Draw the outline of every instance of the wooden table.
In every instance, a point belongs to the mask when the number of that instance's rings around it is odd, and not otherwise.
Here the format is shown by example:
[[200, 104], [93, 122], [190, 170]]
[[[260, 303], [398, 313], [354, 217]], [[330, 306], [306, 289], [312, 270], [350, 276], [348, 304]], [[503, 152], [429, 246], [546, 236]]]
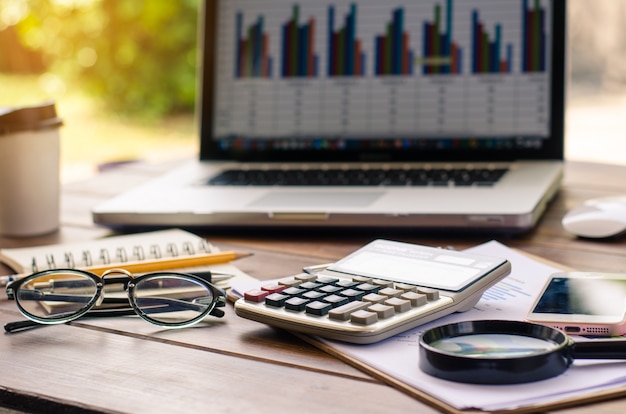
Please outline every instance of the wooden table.
[[[0, 405], [30, 412], [192, 412], [330, 412], [433, 412], [437, 410], [320, 351], [288, 333], [237, 317], [230, 307], [223, 321], [181, 330], [160, 330], [137, 318], [93, 319], [1, 336]], [[534, 231], [508, 238], [491, 234], [428, 234], [418, 231], [390, 234], [373, 231], [346, 233], [309, 233], [305, 235], [268, 232], [245, 234], [207, 232], [203, 235], [220, 247], [251, 251], [255, 255], [235, 262], [240, 269], [260, 280], [296, 274], [304, 266], [332, 261], [343, 256], [376, 237], [386, 237], [428, 245], [445, 245], [461, 249], [495, 238], [511, 247], [580, 270], [625, 272], [626, 268], [626, 239], [595, 241], [575, 239], [561, 228], [560, 219], [567, 210], [592, 197], [626, 194], [626, 167], [572, 162], [567, 164], [562, 189]], [[58, 233], [31, 239], [0, 238], [0, 248], [89, 240], [107, 235], [109, 230], [92, 225], [89, 209], [93, 204], [164, 171], [169, 165], [136, 164], [101, 174], [85, 181], [65, 185], [62, 200], [62, 228]], [[594, 413], [626, 412], [625, 398], [563, 409], [559, 412]], [[4, 291], [0, 294], [0, 323], [22, 319], [13, 302], [7, 301]], [[0, 273], [9, 274], [10, 269], [0, 268]]]

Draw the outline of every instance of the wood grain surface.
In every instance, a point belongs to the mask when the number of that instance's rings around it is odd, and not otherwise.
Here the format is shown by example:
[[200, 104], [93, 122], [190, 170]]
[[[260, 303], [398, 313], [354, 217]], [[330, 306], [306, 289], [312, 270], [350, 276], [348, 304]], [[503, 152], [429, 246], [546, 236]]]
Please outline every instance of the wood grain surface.
[[[387, 385], [317, 349], [289, 333], [237, 317], [229, 306], [224, 319], [209, 319], [192, 329], [162, 330], [136, 318], [83, 319], [67, 325], [41, 327], [16, 334], [4, 334], [0, 340], [0, 407], [0, 412], [122, 412], [153, 413], [168, 412], [333, 413], [434, 412], [438, 410]], [[261, 280], [296, 274], [304, 266], [329, 262], [344, 256], [373, 239], [382, 237], [434, 246], [448, 246], [461, 249], [494, 239], [525, 252], [578, 270], [626, 272], [626, 238], [598, 241], [579, 239], [565, 232], [559, 223], [565, 212], [589, 198], [626, 194], [626, 166], [568, 162], [562, 187], [536, 228], [528, 233], [515, 235], [410, 231], [388, 233], [379, 230], [345, 231], [278, 231], [230, 232], [206, 231], [198, 233], [221, 248], [250, 251], [255, 255], [235, 262], [241, 270]], [[25, 239], [0, 237], [1, 248], [91, 240], [111, 234], [111, 230], [93, 225], [90, 214], [92, 205], [167, 170], [172, 164], [155, 165], [138, 163], [64, 186], [62, 201], [62, 228], [53, 234]], [[561, 409], [562, 413], [626, 413], [626, 397]], [[23, 319], [14, 303], [6, 300], [4, 290], [0, 295], [0, 323]], [[11, 274], [11, 269], [0, 266], [0, 274]]]

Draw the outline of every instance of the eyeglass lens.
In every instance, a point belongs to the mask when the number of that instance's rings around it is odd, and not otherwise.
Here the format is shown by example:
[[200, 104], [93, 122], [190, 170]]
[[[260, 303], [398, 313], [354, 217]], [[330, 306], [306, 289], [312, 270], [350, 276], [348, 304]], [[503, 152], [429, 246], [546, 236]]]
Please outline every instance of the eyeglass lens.
[[24, 311], [36, 318], [44, 320], [53, 319], [64, 319], [82, 311], [95, 299], [97, 292], [97, 284], [95, 280], [79, 273], [64, 273], [60, 272], [53, 275], [45, 274], [29, 280], [21, 285], [14, 296]]
[[214, 295], [208, 287], [192, 279], [172, 274], [158, 276], [142, 279], [134, 284], [132, 291], [132, 299], [145, 318], [149, 319], [158, 324], [173, 325], [185, 323], [201, 317], [209, 311], [214, 304]]

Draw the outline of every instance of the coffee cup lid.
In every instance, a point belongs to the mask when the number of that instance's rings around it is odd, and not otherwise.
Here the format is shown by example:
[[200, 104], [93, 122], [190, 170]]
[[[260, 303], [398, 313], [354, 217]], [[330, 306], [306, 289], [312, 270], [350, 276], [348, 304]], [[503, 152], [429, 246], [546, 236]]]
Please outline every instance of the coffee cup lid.
[[0, 136], [6, 134], [31, 130], [37, 130], [61, 126], [63, 122], [57, 115], [54, 102], [47, 102], [42, 104], [28, 107], [0, 107]]

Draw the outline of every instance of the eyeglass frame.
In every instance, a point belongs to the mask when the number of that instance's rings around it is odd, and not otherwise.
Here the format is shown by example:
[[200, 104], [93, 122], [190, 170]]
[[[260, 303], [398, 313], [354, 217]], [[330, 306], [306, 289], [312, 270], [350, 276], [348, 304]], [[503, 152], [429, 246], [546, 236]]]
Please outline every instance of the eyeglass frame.
[[[6, 287], [7, 298], [15, 301], [20, 311], [28, 320], [9, 322], [4, 327], [6, 332], [12, 332], [31, 327], [67, 323], [75, 320], [83, 316], [113, 316], [136, 315], [154, 325], [171, 328], [181, 328], [194, 325], [209, 315], [221, 318], [226, 314], [220, 308], [225, 307], [226, 299], [225, 291], [205, 279], [210, 276], [211, 272], [204, 272], [200, 275], [190, 273], [172, 272], [155, 272], [145, 273], [138, 276], [122, 268], [115, 268], [105, 271], [101, 276], [85, 270], [70, 268], [60, 268], [36, 272], [26, 277], [12, 281]], [[162, 322], [152, 318], [136, 304], [133, 293], [136, 284], [146, 279], [162, 277], [169, 276], [189, 279], [199, 284], [211, 292], [213, 299], [207, 309], [188, 321], [173, 323]], [[16, 294], [21, 286], [30, 281], [47, 275], [64, 274], [73, 273], [90, 279], [94, 281], [96, 289], [92, 297], [84, 307], [73, 314], [60, 317], [42, 318], [28, 312], [16, 298]], [[127, 299], [121, 303], [131, 306], [123, 308], [93, 309], [105, 301], [104, 290], [106, 285], [110, 285], [123, 283], [123, 290], [127, 292]], [[106, 277], [114, 274], [118, 275], [114, 277]]]

